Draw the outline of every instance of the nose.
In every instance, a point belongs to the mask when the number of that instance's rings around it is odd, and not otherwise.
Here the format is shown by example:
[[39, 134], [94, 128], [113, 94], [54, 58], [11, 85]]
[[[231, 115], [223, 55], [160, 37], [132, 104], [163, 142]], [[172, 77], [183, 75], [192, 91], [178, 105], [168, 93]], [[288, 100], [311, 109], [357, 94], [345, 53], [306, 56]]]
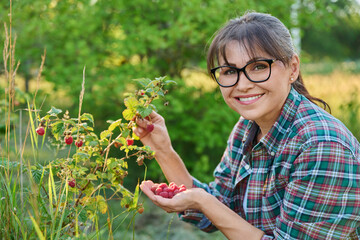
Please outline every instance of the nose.
[[245, 92], [251, 89], [255, 86], [255, 84], [249, 80], [246, 76], [244, 72], [239, 72], [239, 79], [236, 85], [234, 86], [240, 91]]

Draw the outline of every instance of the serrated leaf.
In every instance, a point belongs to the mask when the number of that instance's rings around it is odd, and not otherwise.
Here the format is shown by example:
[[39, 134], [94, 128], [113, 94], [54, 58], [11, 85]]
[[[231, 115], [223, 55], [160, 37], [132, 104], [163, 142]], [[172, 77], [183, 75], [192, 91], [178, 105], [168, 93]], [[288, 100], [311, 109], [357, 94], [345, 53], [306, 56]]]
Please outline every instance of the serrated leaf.
[[144, 118], [151, 114], [152, 110], [153, 111], [151, 107], [146, 107], [146, 108], [142, 106], [139, 106], [137, 109], [137, 110], [142, 117]]
[[64, 131], [64, 123], [62, 121], [58, 121], [56, 122], [51, 125], [51, 129], [52, 133], [56, 140], [59, 140], [60, 136], [62, 136]]
[[127, 120], [129, 121], [133, 119], [136, 114], [136, 112], [131, 110], [132, 109], [125, 109], [122, 114], [123, 114], [123, 117]]
[[92, 135], [86, 135], [85, 137], [85, 141], [88, 142], [90, 142], [96, 140], [96, 137]]
[[133, 96], [129, 97], [124, 100], [124, 103], [127, 108], [134, 109], [139, 105], [139, 101]]
[[115, 121], [111, 123], [111, 124], [108, 128], [109, 131], [113, 131], [116, 127], [120, 126], [121, 124], [122, 119], [119, 119]]
[[177, 84], [177, 82], [172, 80], [167, 80], [163, 83], [167, 84], [171, 84], [169, 83], [176, 84]]
[[135, 81], [136, 81], [142, 85], [144, 87], [146, 87], [151, 81], [152, 80], [147, 78], [144, 78], [140, 79], [135, 79]]
[[58, 109], [52, 106], [51, 108], [47, 113], [52, 116], [58, 116], [56, 115], [62, 112], [62, 110], [60, 109]]
[[131, 131], [127, 128], [122, 131], [122, 136], [124, 139], [124, 141], [122, 143], [124, 146], [126, 141], [125, 138], [127, 138], [129, 136], [130, 132]]
[[89, 144], [89, 146], [94, 147], [98, 145], [100, 143], [98, 141], [94, 140], [95, 141], [90, 141]]
[[159, 90], [158, 93], [158, 95], [164, 97], [164, 95], [163, 91]]
[[91, 173], [87, 175], [86, 179], [89, 180], [97, 180], [97, 176], [94, 174]]
[[77, 124], [73, 119], [67, 119], [69, 120], [65, 120], [64, 122], [74, 126]]
[[85, 113], [81, 115], [80, 120], [83, 121], [87, 121], [91, 122], [94, 127], [94, 120], [93, 115], [88, 113]]
[[103, 130], [105, 131], [102, 131], [100, 135], [100, 139], [102, 140], [108, 137], [112, 134], [112, 132], [108, 130]]

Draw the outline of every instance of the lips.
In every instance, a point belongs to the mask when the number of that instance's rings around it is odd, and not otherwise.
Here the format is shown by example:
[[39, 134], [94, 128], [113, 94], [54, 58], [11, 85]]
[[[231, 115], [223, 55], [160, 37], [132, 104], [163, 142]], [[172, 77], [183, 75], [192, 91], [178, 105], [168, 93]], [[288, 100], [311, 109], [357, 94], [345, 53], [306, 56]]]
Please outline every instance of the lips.
[[237, 101], [241, 103], [241, 104], [245, 104], [246, 105], [251, 104], [255, 102], [265, 94], [253, 94], [251, 95], [236, 97], [235, 97]]

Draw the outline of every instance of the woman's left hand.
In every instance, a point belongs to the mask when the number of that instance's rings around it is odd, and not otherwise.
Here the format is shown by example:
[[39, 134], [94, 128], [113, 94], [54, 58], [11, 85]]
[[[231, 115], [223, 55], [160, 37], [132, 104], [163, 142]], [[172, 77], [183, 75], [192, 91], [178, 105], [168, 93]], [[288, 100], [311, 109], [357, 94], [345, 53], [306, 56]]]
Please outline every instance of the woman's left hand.
[[206, 191], [200, 188], [193, 188], [177, 194], [171, 199], [161, 197], [163, 196], [156, 195], [150, 190], [154, 183], [150, 180], [142, 182], [140, 186], [141, 190], [146, 194], [153, 203], [169, 213], [174, 212], [180, 212], [184, 211], [188, 209], [195, 209], [200, 210], [201, 206], [201, 200], [206, 193]]

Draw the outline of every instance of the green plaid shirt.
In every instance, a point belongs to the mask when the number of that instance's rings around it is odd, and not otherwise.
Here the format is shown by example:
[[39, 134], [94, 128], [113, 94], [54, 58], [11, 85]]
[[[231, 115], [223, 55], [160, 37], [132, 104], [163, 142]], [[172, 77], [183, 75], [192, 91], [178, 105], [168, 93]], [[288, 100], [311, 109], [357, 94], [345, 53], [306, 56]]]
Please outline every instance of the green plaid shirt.
[[[209, 184], [202, 183], [194, 178], [193, 185], [204, 189], [216, 197], [250, 223], [265, 232], [264, 239], [360, 239], [360, 144], [345, 126], [339, 121], [297, 92], [292, 88], [280, 116], [269, 132], [257, 143], [253, 142], [259, 127], [254, 122], [241, 118], [235, 126], [228, 140], [227, 147], [221, 160], [214, 172], [215, 180]], [[215, 226], [200, 212], [188, 210], [179, 216], [183, 220], [194, 224], [204, 231], [211, 232], [216, 230]], [[242, 208], [246, 189], [248, 190], [246, 209]]]

